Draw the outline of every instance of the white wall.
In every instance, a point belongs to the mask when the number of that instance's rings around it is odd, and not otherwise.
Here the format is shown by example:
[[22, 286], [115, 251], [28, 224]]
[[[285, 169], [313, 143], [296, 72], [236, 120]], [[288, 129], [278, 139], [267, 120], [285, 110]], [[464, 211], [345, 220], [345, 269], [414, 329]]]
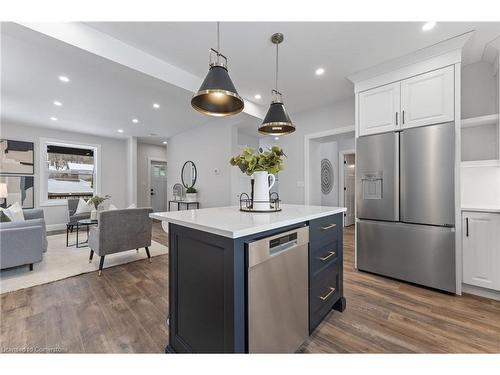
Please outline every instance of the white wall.
[[319, 179], [311, 186], [311, 190], [317, 190], [321, 197], [321, 205], [328, 206], [338, 206], [338, 184], [339, 180], [338, 177], [339, 173], [338, 156], [338, 142], [336, 141], [321, 143], [320, 148], [320, 160], [316, 164], [314, 168], [321, 170], [321, 160], [326, 159], [330, 161], [332, 165], [333, 169], [333, 185], [332, 189], [329, 194], [324, 194], [321, 190], [321, 174]]
[[197, 178], [195, 187], [198, 191], [198, 198], [201, 208], [231, 205], [231, 168], [229, 160], [232, 155], [233, 131], [231, 124], [221, 121], [221, 123], [201, 126], [187, 131], [170, 138], [168, 142], [167, 155], [168, 165], [167, 170], [168, 186], [168, 197], [172, 200], [172, 188], [174, 184], [181, 181], [180, 175], [183, 164], [190, 159], [195, 163], [197, 170]]
[[[148, 191], [148, 183], [149, 177], [148, 175], [150, 158], [162, 160], [166, 160], [167, 156], [167, 151], [166, 146], [162, 146], [143, 143], [137, 143], [137, 207], [150, 207], [150, 191]], [[168, 171], [168, 164], [167, 169]]]
[[[107, 194], [111, 196], [110, 202], [119, 207], [124, 207], [127, 201], [127, 146], [126, 141], [99, 136], [95, 136], [40, 127], [7, 123], [2, 123], [0, 130], [0, 134], [1, 138], [29, 141], [34, 142], [35, 146], [35, 207], [40, 207], [40, 178], [39, 174], [40, 162], [40, 138], [47, 138], [72, 142], [80, 142], [88, 144], [96, 144], [101, 146], [101, 195]], [[46, 221], [49, 229], [53, 229], [67, 223], [67, 205], [63, 201], [61, 205], [43, 207]]]
[[354, 97], [322, 107], [294, 114], [291, 117], [297, 128], [296, 132], [292, 133], [291, 135], [280, 137], [276, 144], [282, 147], [288, 157], [285, 161], [285, 170], [280, 173], [280, 197], [284, 203], [297, 204], [304, 204], [304, 135], [349, 126], [354, 126]]
[[489, 208], [493, 207], [500, 208], [500, 166], [462, 166], [461, 171], [461, 189], [462, 195], [461, 199], [462, 203], [462, 207], [479, 208]]
[[[498, 86], [498, 77], [493, 75], [494, 69], [491, 64], [484, 62], [473, 63], [462, 68], [462, 87], [461, 98], [462, 118], [468, 118], [493, 114], [498, 113]], [[481, 160], [491, 160], [499, 158], [499, 127], [497, 123], [485, 126], [465, 128], [461, 128], [461, 149], [462, 161]]]
[[461, 101], [462, 119], [491, 114], [498, 113], [498, 80], [493, 76], [494, 70], [492, 65], [486, 62], [480, 62], [468, 65], [462, 67], [461, 78]]

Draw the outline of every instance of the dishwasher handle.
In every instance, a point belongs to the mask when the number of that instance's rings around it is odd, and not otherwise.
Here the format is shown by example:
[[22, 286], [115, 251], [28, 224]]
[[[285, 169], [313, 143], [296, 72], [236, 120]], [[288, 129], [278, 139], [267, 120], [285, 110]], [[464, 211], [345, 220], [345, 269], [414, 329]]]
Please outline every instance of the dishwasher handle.
[[255, 241], [248, 242], [248, 267], [250, 268], [287, 252], [298, 247], [305, 247], [306, 251], [309, 241], [309, 226], [304, 226], [299, 228], [281, 233]]
[[281, 244], [275, 247], [269, 249], [269, 254], [272, 256], [278, 255], [278, 254], [296, 247], [298, 244], [298, 243], [297, 239], [294, 239], [294, 240]]

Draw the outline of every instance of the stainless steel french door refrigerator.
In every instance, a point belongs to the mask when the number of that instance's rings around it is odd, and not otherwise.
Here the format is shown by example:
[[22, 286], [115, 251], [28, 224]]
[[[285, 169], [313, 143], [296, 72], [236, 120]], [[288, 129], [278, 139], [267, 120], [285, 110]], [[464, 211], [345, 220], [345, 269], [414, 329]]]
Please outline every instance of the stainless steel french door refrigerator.
[[407, 129], [403, 131], [358, 137], [356, 147], [357, 152], [356, 175], [357, 240], [357, 265], [359, 270], [367, 271], [450, 292], [456, 292], [455, 275], [455, 230], [454, 173], [455, 156], [454, 147], [454, 123], [445, 123], [434, 125]]

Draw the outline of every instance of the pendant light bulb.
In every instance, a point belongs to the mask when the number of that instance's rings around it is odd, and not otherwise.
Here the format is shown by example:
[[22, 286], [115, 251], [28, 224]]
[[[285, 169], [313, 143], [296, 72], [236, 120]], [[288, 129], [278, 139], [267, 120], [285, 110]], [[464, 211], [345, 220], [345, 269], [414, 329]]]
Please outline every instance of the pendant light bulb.
[[275, 82], [275, 89], [272, 90], [273, 98], [268, 111], [263, 121], [258, 130], [261, 134], [277, 136], [290, 134], [296, 130], [287, 112], [282, 99], [282, 95], [278, 88], [279, 58], [279, 44], [283, 42], [285, 36], [281, 33], [276, 33], [271, 36], [271, 42], [276, 45], [276, 59]]
[[[233, 83], [229, 75], [227, 67], [227, 58], [220, 51], [220, 41], [219, 22], [217, 22], [217, 50], [210, 48], [209, 65], [209, 72], [201, 85], [197, 93], [194, 94], [191, 100], [191, 104], [194, 109], [206, 115], [223, 117], [240, 113], [244, 108], [244, 104], [243, 99], [239, 96]], [[215, 53], [215, 62], [211, 59]]]

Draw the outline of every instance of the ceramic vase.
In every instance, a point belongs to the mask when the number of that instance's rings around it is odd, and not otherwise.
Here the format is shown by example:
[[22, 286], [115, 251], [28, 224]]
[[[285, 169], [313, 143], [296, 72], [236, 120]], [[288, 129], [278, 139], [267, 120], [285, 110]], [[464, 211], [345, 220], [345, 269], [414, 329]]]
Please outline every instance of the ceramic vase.
[[[270, 206], [269, 191], [273, 186], [275, 182], [275, 176], [265, 171], [254, 172], [254, 196], [253, 209], [259, 211], [259, 210], [266, 211], [270, 210]], [[269, 184], [269, 177], [271, 177], [272, 182]]]

